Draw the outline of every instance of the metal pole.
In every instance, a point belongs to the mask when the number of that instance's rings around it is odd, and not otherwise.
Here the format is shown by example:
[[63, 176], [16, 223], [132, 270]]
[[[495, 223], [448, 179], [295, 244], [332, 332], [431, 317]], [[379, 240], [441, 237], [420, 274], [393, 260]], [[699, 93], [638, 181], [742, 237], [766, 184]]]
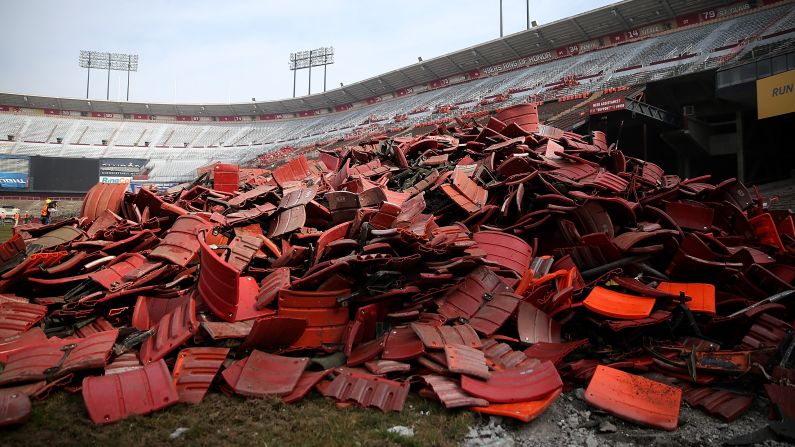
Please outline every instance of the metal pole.
[[323, 91], [326, 92], [326, 78], [327, 64], [324, 64], [324, 76], [323, 87]]
[[529, 6], [530, 0], [526, 0], [526, 29], [530, 30], [530, 17]]
[[296, 94], [296, 78], [297, 70], [295, 69], [293, 69], [294, 73], [294, 77], [293, 92], [293, 98], [295, 98]]
[[88, 100], [89, 95], [90, 75], [91, 57], [91, 53], [88, 53], [87, 75], [87, 82], [86, 97]]
[[499, 2], [500, 11], [499, 9], [500, 17], [500, 37], [503, 37], [503, 1], [501, 0]]
[[108, 56], [108, 68], [107, 85], [106, 100], [109, 100], [109, 88], [110, 70], [110, 56]]
[[128, 55], [128, 62], [127, 75], [128, 73], [127, 80], [127, 95], [126, 100], [129, 101], [129, 96], [130, 76], [130, 67], [131, 57], [132, 56]]
[[741, 143], [737, 149], [736, 157], [737, 167], [737, 179], [741, 182], [745, 182], [745, 167], [744, 150], [745, 146], [744, 139], [744, 125], [742, 113], [741, 111], [736, 111], [736, 129], [737, 140]]
[[647, 123], [643, 122], [643, 152], [644, 160], [648, 160], [647, 131]]
[[308, 87], [308, 95], [311, 95], [311, 79], [312, 59], [311, 54], [310, 52], [309, 63], [309, 68]]

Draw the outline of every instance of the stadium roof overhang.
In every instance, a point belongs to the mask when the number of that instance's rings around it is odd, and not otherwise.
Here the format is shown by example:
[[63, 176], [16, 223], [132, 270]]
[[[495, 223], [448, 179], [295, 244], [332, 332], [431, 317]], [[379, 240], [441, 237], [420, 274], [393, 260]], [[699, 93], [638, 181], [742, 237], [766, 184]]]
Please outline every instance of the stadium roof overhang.
[[86, 112], [164, 115], [219, 116], [288, 113], [327, 108], [359, 101], [466, 72], [622, 31], [629, 30], [732, 2], [724, 0], [625, 0], [593, 10], [430, 59], [322, 93], [301, 97], [270, 101], [229, 104], [169, 104], [107, 101], [92, 99], [79, 99], [0, 93], [0, 104], [23, 107], [48, 108]]

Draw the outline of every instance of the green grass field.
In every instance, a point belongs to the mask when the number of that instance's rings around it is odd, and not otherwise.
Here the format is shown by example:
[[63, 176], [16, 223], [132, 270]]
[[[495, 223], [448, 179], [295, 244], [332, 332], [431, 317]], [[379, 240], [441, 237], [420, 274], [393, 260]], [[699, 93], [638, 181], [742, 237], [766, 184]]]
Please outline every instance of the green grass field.
[[0, 243], [4, 242], [10, 238], [12, 234], [12, 225], [0, 225]]
[[[383, 413], [379, 410], [354, 407], [337, 409], [333, 401], [314, 394], [297, 403], [288, 405], [276, 399], [246, 399], [210, 392], [199, 406], [179, 404], [148, 416], [136, 417], [105, 426], [92, 425], [88, 417], [80, 394], [70, 394], [60, 391], [41, 402], [34, 402], [31, 420], [20, 428], [0, 430], [0, 445], [45, 445], [49, 447], [81, 445], [106, 445], [131, 446], [168, 444], [187, 445], [268, 445], [333, 446], [458, 446], [477, 416], [471, 412], [446, 410], [436, 402], [422, 399], [414, 394], [410, 395], [402, 412]], [[388, 432], [389, 428], [399, 425], [412, 427], [415, 433], [414, 437], [404, 437]], [[172, 441], [168, 436], [181, 426], [188, 429], [181, 437]]]

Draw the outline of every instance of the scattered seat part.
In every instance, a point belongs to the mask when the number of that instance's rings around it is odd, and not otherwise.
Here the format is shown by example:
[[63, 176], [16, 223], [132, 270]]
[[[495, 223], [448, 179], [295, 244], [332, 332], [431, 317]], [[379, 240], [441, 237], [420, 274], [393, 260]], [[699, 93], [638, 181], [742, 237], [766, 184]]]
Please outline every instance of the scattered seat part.
[[582, 303], [589, 310], [608, 317], [620, 319], [635, 319], [648, 317], [651, 313], [656, 301], [654, 298], [639, 297], [610, 290], [600, 286], [596, 286], [590, 293]]
[[682, 393], [681, 389], [599, 364], [585, 392], [585, 400], [590, 404], [620, 418], [643, 425], [668, 430], [675, 430], [678, 424]]
[[132, 415], [144, 415], [164, 408], [179, 402], [179, 397], [176, 387], [172, 379], [165, 361], [161, 359], [147, 365], [140, 369], [110, 375], [85, 377], [82, 383], [82, 394], [90, 419], [96, 424], [104, 424], [116, 422]]
[[172, 376], [181, 403], [197, 404], [201, 402], [227, 356], [230, 348], [202, 347], [193, 347], [181, 350], [177, 357]]

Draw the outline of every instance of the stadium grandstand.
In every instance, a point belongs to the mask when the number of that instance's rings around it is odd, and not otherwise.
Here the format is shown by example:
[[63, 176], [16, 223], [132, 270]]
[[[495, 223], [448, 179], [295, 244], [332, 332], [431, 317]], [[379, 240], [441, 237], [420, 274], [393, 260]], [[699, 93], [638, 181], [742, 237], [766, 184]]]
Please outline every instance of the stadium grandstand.
[[[754, 182], [769, 182], [792, 177], [793, 154], [775, 150], [789, 140], [785, 132], [792, 123], [792, 113], [758, 119], [756, 81], [795, 69], [795, 1], [759, 0], [735, 2], [712, 0], [626, 0], [421, 62], [322, 93], [295, 98], [234, 104], [164, 104], [34, 96], [0, 92], [0, 154], [5, 168], [0, 190], [5, 196], [82, 195], [100, 176], [107, 180], [166, 186], [194, 179], [198, 168], [214, 162], [241, 163], [260, 168], [285, 155], [366, 139], [375, 135], [419, 132], [455, 119], [480, 119], [504, 107], [523, 102], [538, 103], [541, 122], [565, 130], [604, 130], [621, 137], [618, 143], [624, 151], [693, 177], [705, 170]], [[69, 181], [64, 173], [87, 173], [84, 181]], [[770, 156], [785, 162], [770, 166]], [[54, 176], [53, 165], [63, 173]]]

